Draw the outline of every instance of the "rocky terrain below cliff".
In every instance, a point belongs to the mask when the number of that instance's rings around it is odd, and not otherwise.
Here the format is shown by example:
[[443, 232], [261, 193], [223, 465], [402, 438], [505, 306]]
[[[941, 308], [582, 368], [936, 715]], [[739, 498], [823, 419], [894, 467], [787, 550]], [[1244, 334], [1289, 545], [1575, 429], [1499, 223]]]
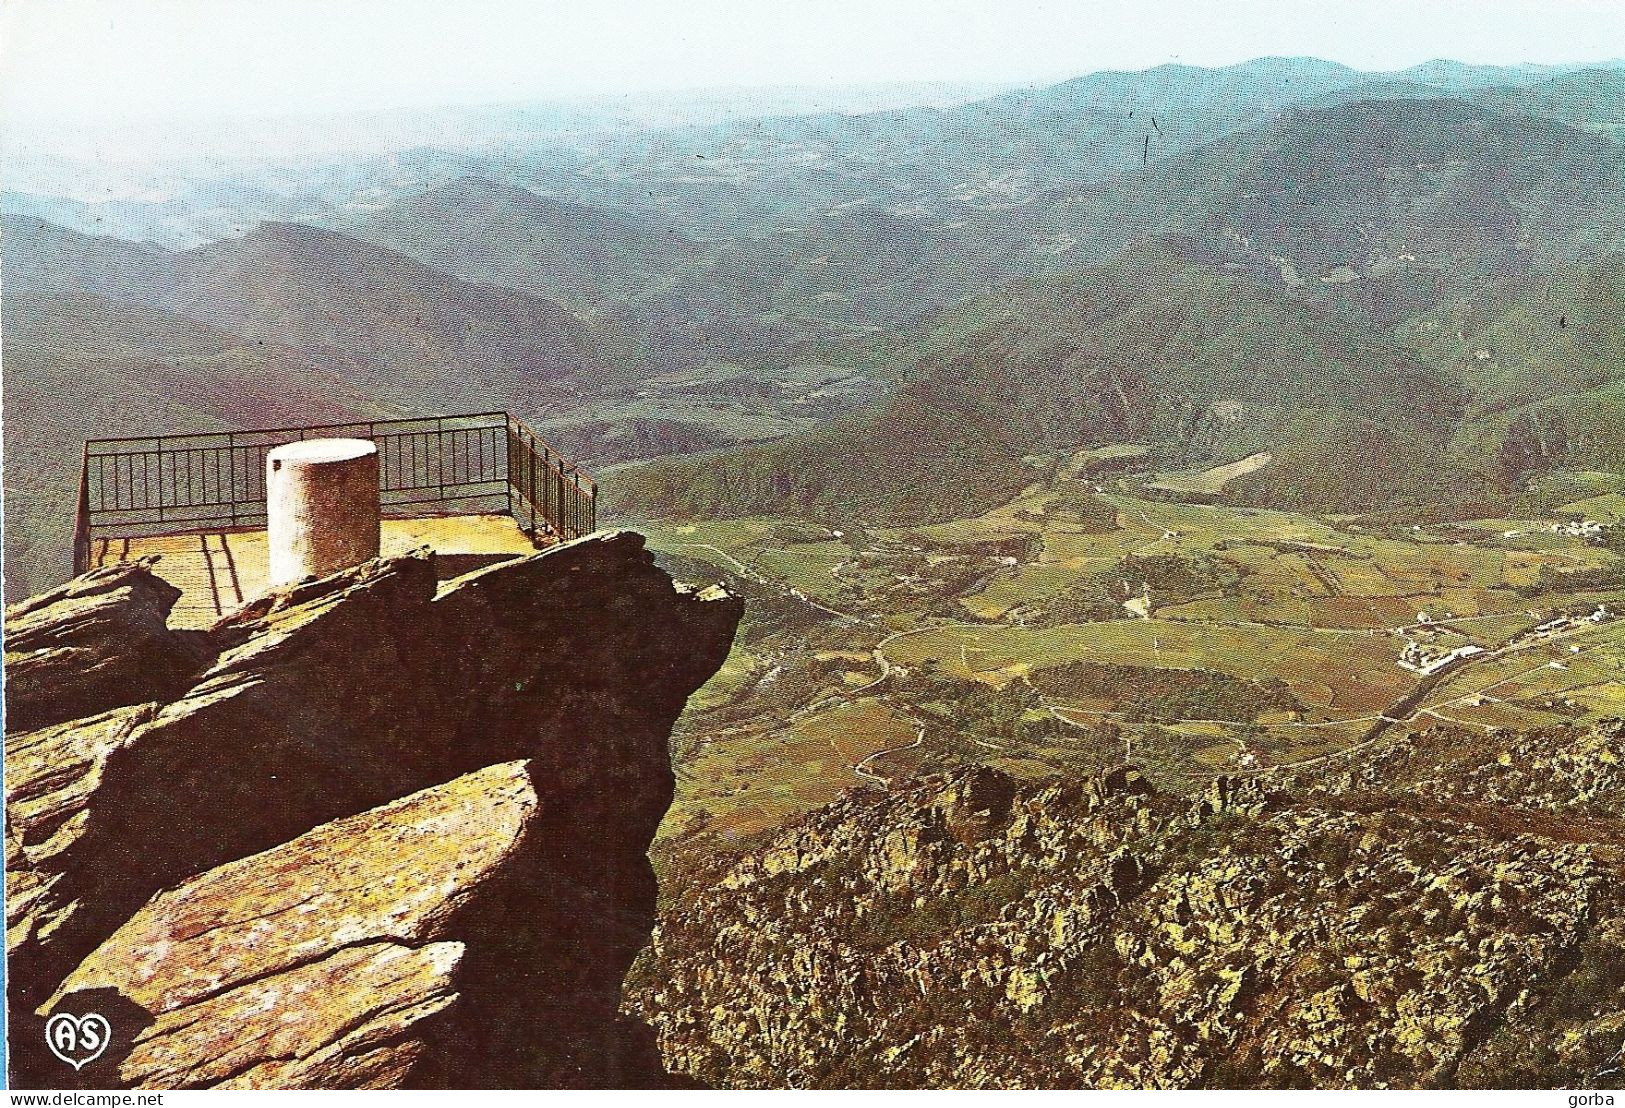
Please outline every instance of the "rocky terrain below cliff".
[[[669, 1084], [647, 1028], [618, 1012], [624, 973], [654, 925], [655, 882], [646, 851], [673, 794], [669, 730], [689, 697], [726, 658], [742, 604], [727, 592], [674, 586], [633, 533], [606, 533], [441, 582], [431, 553], [375, 562], [268, 597], [205, 632], [174, 632], [165, 622], [178, 593], [143, 564], [112, 565], [6, 611], [6, 889], [11, 1081], [21, 1087], [535, 1087]], [[77, 1070], [46, 1050], [45, 1019], [59, 1013], [105, 1018], [111, 1040]]]
[[1401, 736], [1300, 777], [1222, 778], [1194, 797], [1159, 793], [1129, 766], [1095, 777], [1020, 783], [986, 766], [938, 774], [887, 790], [858, 788], [731, 861], [678, 850], [662, 924], [629, 980], [628, 1011], [654, 1025], [667, 1066], [706, 1082], [743, 1087], [1625, 1087], [1625, 726], [1618, 723], [1486, 740], [1447, 728]]

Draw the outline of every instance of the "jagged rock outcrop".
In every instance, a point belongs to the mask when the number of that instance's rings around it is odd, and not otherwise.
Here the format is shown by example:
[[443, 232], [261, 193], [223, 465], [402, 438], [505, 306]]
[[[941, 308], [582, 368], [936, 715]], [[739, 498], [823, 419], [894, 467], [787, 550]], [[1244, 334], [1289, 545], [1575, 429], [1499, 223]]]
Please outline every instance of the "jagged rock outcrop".
[[[1303, 780], [1222, 778], [1194, 797], [1157, 793], [1131, 768], [1081, 780], [1019, 783], [985, 766], [922, 779], [888, 790], [860, 789], [809, 815], [671, 904], [628, 983], [629, 1010], [654, 1025], [668, 1066], [714, 1085], [781, 1087], [1620, 1087], [1617, 1056], [1625, 1014], [1625, 791], [1619, 788], [1625, 728], [1609, 725], [1503, 746], [1440, 741], [1425, 767], [1414, 752], [1362, 751], [1381, 768], [1410, 767], [1390, 792], [1359, 772], [1342, 792], [1321, 773]], [[696, 841], [694, 872], [718, 872]]]
[[[119, 1063], [122, 1083], [162, 1087], [394, 1087], [406, 1083], [434, 1087], [468, 1079], [447, 1061], [466, 1051], [511, 1055], [498, 1072], [523, 1073], [532, 1052], [552, 1062], [589, 1046], [569, 1006], [579, 973], [567, 972], [573, 956], [592, 954], [583, 932], [615, 911], [557, 865], [569, 850], [552, 836], [547, 818], [549, 783], [529, 762], [491, 766], [375, 809], [322, 826], [267, 852], [218, 867], [156, 897], [77, 968], [49, 1004], [53, 1011], [89, 1009], [110, 990], [151, 1016]], [[535, 1067], [528, 1072], [539, 1085], [565, 1076]]]
[[[632, 533], [606, 533], [438, 584], [430, 555], [384, 560], [276, 595], [188, 641], [194, 672], [162, 684], [107, 681], [85, 700], [97, 713], [7, 735], [8, 951], [14, 1082], [62, 1085], [68, 1075], [41, 1047], [40, 1019], [68, 994], [119, 1010], [125, 1027], [149, 1022], [146, 1054], [129, 1037], [81, 1075], [87, 1084], [192, 1081], [496, 1085], [639, 1083], [658, 1079], [648, 1044], [617, 1011], [622, 974], [653, 926], [654, 880], [645, 852], [673, 794], [668, 735], [687, 698], [724, 660], [741, 607], [729, 594], [675, 587]], [[329, 1040], [317, 1059], [322, 1033], [344, 1023], [344, 998], [327, 1003], [307, 989], [276, 994], [321, 1025], [303, 1039], [291, 1027], [262, 1039], [263, 1058], [238, 1050], [226, 1070], [185, 1050], [211, 1046], [171, 1034], [181, 1010], [231, 1012], [231, 964], [293, 959], [273, 977], [315, 974], [260, 925], [227, 926], [280, 897], [328, 889], [320, 909], [298, 908], [299, 918], [394, 919], [434, 855], [424, 837], [391, 840], [390, 822], [440, 786], [463, 798], [465, 841], [487, 833], [508, 848], [465, 842], [455, 876], [424, 892], [445, 901], [404, 943], [412, 955], [366, 963], [343, 938], [328, 955], [346, 960], [345, 981], [372, 974], [383, 991], [424, 989], [415, 1026], [463, 1021], [468, 1036], [455, 1052], [401, 1027], [383, 1059], [375, 1020]], [[140, 566], [120, 568], [120, 601], [102, 599], [95, 628], [83, 629], [81, 596], [94, 582], [27, 603], [19, 618], [46, 643], [58, 615], [87, 655], [118, 660], [123, 641], [140, 651], [159, 642], [166, 587]], [[471, 1030], [498, 979], [544, 983], [526, 992], [525, 1022]], [[306, 855], [315, 840], [352, 853], [376, 877], [336, 892]], [[534, 803], [516, 827], [512, 799], [480, 772], [518, 761]], [[201, 993], [142, 986], [137, 967], [154, 950], [165, 951], [145, 981], [217, 980]], [[186, 942], [184, 928], [213, 912], [221, 949]], [[473, 859], [484, 849], [506, 849], [530, 876], [516, 883], [510, 861], [482, 869]], [[247, 1025], [210, 1031], [254, 1040]], [[142, 672], [142, 666], [109, 664], [107, 673]], [[127, 641], [132, 624], [150, 633]], [[537, 1026], [557, 1031], [537, 1043]]]
[[[1329, 781], [1322, 775], [1301, 782], [1305, 791], [1348, 794], [1406, 789], [1435, 803], [1509, 808], [1526, 817], [1534, 813], [1549, 813], [1568, 824], [1625, 817], [1625, 720], [1604, 720], [1595, 727], [1576, 733], [1560, 729], [1492, 736], [1485, 740], [1447, 727], [1396, 737], [1368, 756], [1354, 759]], [[1465, 739], [1485, 748], [1485, 756], [1464, 762], [1449, 753]]]
[[210, 655], [204, 636], [168, 628], [166, 618], [180, 594], [176, 588], [150, 572], [150, 563], [120, 563], [91, 571], [51, 591], [9, 606], [5, 618], [5, 701], [7, 730], [20, 732], [96, 714], [114, 707], [163, 698], [178, 692]]

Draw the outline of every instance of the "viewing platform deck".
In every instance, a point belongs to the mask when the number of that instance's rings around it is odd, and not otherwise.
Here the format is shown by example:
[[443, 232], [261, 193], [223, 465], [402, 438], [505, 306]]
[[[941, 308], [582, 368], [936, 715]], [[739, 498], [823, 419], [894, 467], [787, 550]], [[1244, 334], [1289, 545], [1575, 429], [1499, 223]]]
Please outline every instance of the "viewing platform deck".
[[[155, 573], [182, 591], [169, 620], [172, 627], [203, 629], [268, 590], [268, 543], [265, 529], [97, 539], [91, 551], [92, 568], [157, 555]], [[528, 554], [559, 540], [546, 536], [534, 541], [511, 516], [499, 513], [383, 520], [381, 534], [380, 557], [400, 556], [425, 546], [435, 549], [438, 572], [444, 579], [496, 562]]]
[[263, 594], [268, 586], [265, 480], [265, 454], [284, 443], [319, 437], [362, 437], [378, 443], [381, 514], [380, 555], [396, 556], [427, 546], [436, 552], [439, 575], [445, 578], [587, 534], [596, 528], [597, 488], [593, 480], [506, 412], [393, 421], [95, 441], [85, 444], [75, 541], [75, 571], [158, 555], [154, 571], [182, 591], [170, 621], [177, 627], [202, 628]]

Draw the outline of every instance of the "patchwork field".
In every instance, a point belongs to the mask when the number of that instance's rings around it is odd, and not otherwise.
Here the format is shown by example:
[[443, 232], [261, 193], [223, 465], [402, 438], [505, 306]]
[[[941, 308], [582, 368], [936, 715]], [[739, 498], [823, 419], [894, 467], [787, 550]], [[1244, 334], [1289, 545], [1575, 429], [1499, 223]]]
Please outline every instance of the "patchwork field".
[[679, 794], [668, 818], [668, 826], [686, 828], [698, 825], [725, 836], [775, 825], [790, 815], [829, 802], [845, 787], [860, 781], [853, 767], [875, 752], [907, 745], [916, 737], [916, 728], [909, 718], [873, 698], [842, 703], [767, 732], [752, 731], [750, 740], [725, 732], [695, 742], [679, 763]]
[[1266, 452], [1258, 452], [1233, 462], [1205, 469], [1185, 471], [1160, 475], [1145, 484], [1147, 488], [1179, 493], [1206, 495], [1215, 495], [1222, 491], [1231, 481], [1259, 470], [1268, 465], [1273, 458]]
[[1321, 718], [1380, 711], [1412, 686], [1409, 676], [1395, 664], [1399, 652], [1387, 636], [1379, 640], [1369, 634], [1212, 623], [1180, 623], [1155, 619], [1069, 625], [1043, 630], [989, 626], [931, 628], [888, 644], [887, 655], [895, 664], [932, 665], [964, 679], [996, 681], [1024, 676], [1035, 669], [1083, 660], [1138, 667], [1218, 670], [1242, 678], [1281, 678]]
[[[1029, 775], [1133, 760], [1164, 785], [1193, 788], [1215, 775], [1303, 765], [1362, 743], [1379, 727], [1531, 728], [1625, 714], [1625, 562], [1605, 543], [1563, 530], [1572, 502], [1546, 516], [1373, 530], [1344, 518], [1143, 499], [1094, 468], [1139, 460], [1135, 447], [1082, 452], [1004, 505], [980, 516], [919, 528], [867, 528], [859, 521], [758, 518], [646, 526], [652, 547], [685, 577], [714, 575], [747, 593], [749, 613], [733, 655], [680, 723], [679, 797], [667, 831], [705, 827], [730, 839], [769, 827], [852, 786], [970, 759]], [[1601, 492], [1585, 518], [1601, 519], [1616, 493]]]

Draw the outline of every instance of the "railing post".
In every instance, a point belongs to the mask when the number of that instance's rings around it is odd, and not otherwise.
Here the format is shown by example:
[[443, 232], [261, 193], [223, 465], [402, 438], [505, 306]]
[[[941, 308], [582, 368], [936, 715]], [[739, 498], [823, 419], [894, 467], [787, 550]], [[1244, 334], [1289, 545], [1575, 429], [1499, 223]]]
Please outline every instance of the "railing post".
[[527, 498], [530, 504], [531, 534], [534, 540], [537, 530], [536, 481], [537, 477], [536, 470], [537, 458], [534, 444], [526, 442], [526, 453], [529, 459], [529, 494]]
[[517, 521], [514, 509], [514, 486], [515, 476], [514, 469], [516, 436], [511, 415], [505, 415], [504, 434], [504, 449], [505, 463], [504, 472], [508, 514]]
[[[508, 515], [512, 518], [514, 513], [513, 504], [511, 428], [505, 413], [505, 420], [501, 433], [502, 459], [503, 457], [502, 474]], [[494, 441], [492, 447], [492, 460], [495, 465], [497, 445]]]
[[82, 463], [78, 494], [78, 502], [74, 536], [73, 565], [74, 577], [88, 571], [91, 545], [89, 511], [88, 466], [89, 455], [87, 442], [82, 449]]
[[[164, 493], [165, 489], [164, 468], [164, 436], [159, 436], [156, 441], [157, 445], [156, 452], [159, 475], [158, 486], [158, 518], [159, 522], [164, 522]], [[133, 488], [131, 498], [131, 506], [134, 506]], [[133, 487], [133, 463], [132, 466], [132, 478], [131, 483]], [[118, 472], [115, 465], [115, 477]], [[117, 497], [114, 504], [118, 503]]]
[[443, 428], [443, 418], [436, 417], [435, 422], [434, 440], [435, 446], [434, 450], [437, 475], [437, 498], [442, 502], [445, 498], [445, 471], [444, 466], [446, 446]]

